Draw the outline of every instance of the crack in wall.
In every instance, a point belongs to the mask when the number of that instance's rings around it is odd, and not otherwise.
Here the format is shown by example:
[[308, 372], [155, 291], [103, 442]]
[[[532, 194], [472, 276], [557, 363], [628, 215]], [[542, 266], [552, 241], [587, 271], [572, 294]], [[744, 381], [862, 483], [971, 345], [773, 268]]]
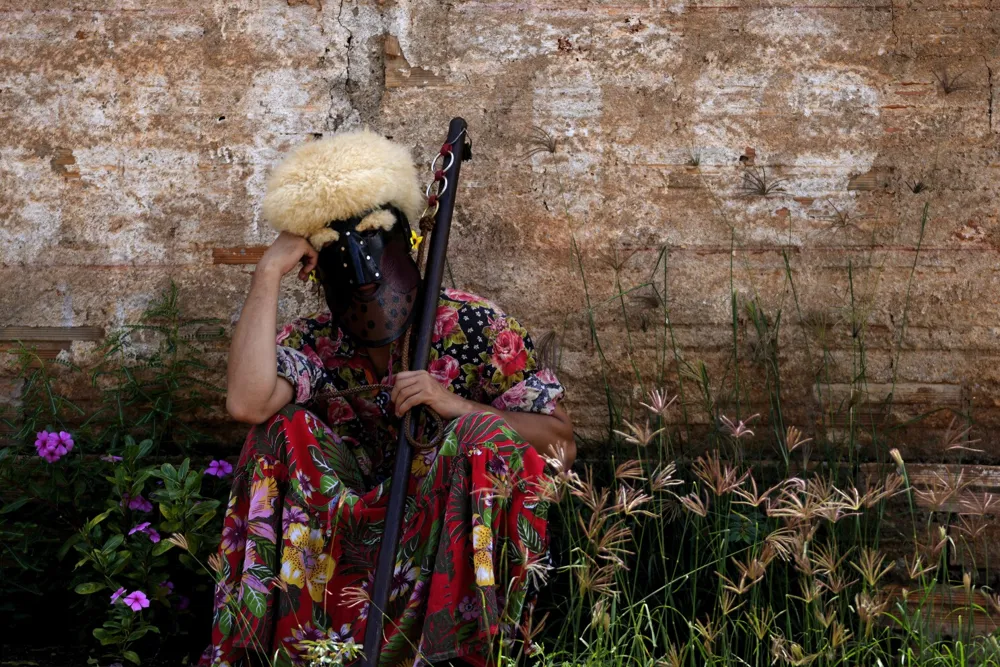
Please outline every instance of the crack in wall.
[[[336, 18], [337, 22], [347, 33], [345, 74], [344, 91], [351, 103], [351, 108], [356, 108], [353, 96], [351, 73], [351, 54], [354, 35], [352, 30], [342, 21], [342, 17], [345, 0], [341, 0]], [[345, 119], [334, 113], [334, 109], [337, 105], [338, 97], [338, 81], [332, 81], [330, 88], [330, 106], [327, 113], [326, 129], [333, 132], [337, 131]]]
[[[992, 134], [992, 126], [993, 106], [994, 98], [993, 83], [992, 68], [986, 63], [986, 67], [988, 75], [988, 90], [989, 94], [988, 101], [988, 114], [989, 130]], [[983, 55], [985, 64], [986, 59]]]

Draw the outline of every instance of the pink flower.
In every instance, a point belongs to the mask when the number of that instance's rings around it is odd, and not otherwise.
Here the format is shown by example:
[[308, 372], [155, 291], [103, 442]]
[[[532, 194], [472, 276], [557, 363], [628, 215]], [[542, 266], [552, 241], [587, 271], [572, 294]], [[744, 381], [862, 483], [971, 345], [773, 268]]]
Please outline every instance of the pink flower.
[[337, 398], [329, 401], [327, 412], [328, 424], [332, 426], [350, 421], [355, 419], [356, 415], [349, 402], [343, 398]]
[[299, 351], [307, 357], [312, 363], [321, 368], [324, 367], [323, 361], [319, 355], [311, 346], [303, 345]]
[[320, 358], [324, 361], [332, 357], [339, 351], [342, 341], [342, 333], [338, 328], [335, 338], [321, 336], [316, 339], [316, 350]]
[[161, 538], [158, 532], [150, 527], [150, 522], [142, 522], [133, 527], [128, 534], [131, 535], [137, 533], [137, 532], [147, 534], [151, 542], [155, 543], [159, 542]]
[[140, 495], [128, 500], [128, 508], [144, 512], [149, 512], [153, 510], [151, 503]]
[[463, 291], [455, 289], [445, 289], [444, 294], [448, 299], [456, 301], [467, 302], [475, 302], [481, 301], [485, 300], [476, 295]]
[[112, 594], [110, 600], [111, 604], [115, 604], [126, 592], [126, 590], [123, 586], [118, 589]]
[[144, 533], [148, 531], [151, 522], [143, 522], [138, 524], [131, 529], [128, 534], [131, 535], [137, 532], [142, 532]]
[[451, 356], [445, 356], [431, 362], [428, 368], [428, 373], [443, 385], [448, 386], [459, 374], [459, 365], [457, 360]]
[[503, 410], [519, 409], [527, 407], [530, 407], [530, 402], [525, 406], [525, 398], [527, 397], [528, 389], [525, 383], [522, 382], [515, 385], [492, 402], [494, 407]]
[[455, 308], [444, 305], [438, 307], [433, 331], [432, 342], [436, 342], [446, 337], [456, 330], [459, 326], [458, 317], [458, 312]]
[[66, 431], [55, 432], [41, 431], [36, 434], [36, 440], [34, 445], [39, 456], [50, 463], [54, 463], [69, 452], [74, 448], [74, 442], [71, 435]]
[[148, 598], [145, 593], [139, 590], [135, 590], [124, 598], [125, 605], [137, 612], [144, 608], [148, 608], [150, 603]]
[[224, 460], [212, 460], [207, 468], [204, 472], [205, 475], [215, 476], [219, 478], [225, 477], [232, 473], [233, 469], [231, 464]]
[[276, 344], [280, 345], [293, 333], [294, 329], [294, 325], [291, 323], [283, 326], [279, 331], [276, 337]]
[[500, 333], [494, 342], [492, 360], [495, 366], [506, 376], [511, 376], [525, 368], [527, 363], [527, 352], [524, 346], [524, 341], [522, 337], [513, 331], [508, 329]]

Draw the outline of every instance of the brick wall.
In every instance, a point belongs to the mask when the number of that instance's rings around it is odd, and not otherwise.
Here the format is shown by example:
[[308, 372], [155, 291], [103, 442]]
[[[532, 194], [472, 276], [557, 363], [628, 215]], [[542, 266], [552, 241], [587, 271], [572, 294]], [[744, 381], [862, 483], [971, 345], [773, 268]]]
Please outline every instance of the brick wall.
[[[984, 427], [986, 459], [1000, 458], [991, 429], [1000, 397], [996, 187], [998, 159], [993, 87], [999, 14], [989, 0], [738, 1], [702, 0], [501, 2], [213, 0], [0, 0], [0, 338], [33, 337], [53, 354], [64, 348], [83, 361], [100, 333], [131, 319], [174, 278], [190, 313], [236, 320], [259, 251], [274, 235], [259, 218], [259, 206], [267, 170], [286, 149], [308, 138], [368, 124], [430, 157], [454, 114], [469, 120], [476, 159], [464, 169], [450, 264], [457, 284], [492, 297], [536, 332], [557, 332], [570, 407], [581, 430], [595, 434], [606, 421], [604, 391], [573, 240], [586, 273], [593, 319], [615, 388], [629, 388], [636, 368], [649, 380], [661, 365], [675, 378], [673, 351], [662, 365], [662, 309], [647, 286], [616, 300], [616, 278], [625, 290], [652, 280], [665, 292], [679, 357], [704, 361], [719, 381], [731, 370], [731, 290], [782, 317], [779, 337], [789, 415], [807, 427], [818, 418], [813, 378], [826, 340], [834, 390], [843, 393], [856, 371], [855, 334], [862, 322], [873, 397], [897, 382], [896, 422], [935, 406], [970, 411]], [[316, 298], [288, 278], [279, 309], [285, 318], [311, 310]], [[908, 444], [927, 456], [943, 455], [935, 433], [948, 419], [938, 414]], [[781, 180], [766, 197], [747, 192], [746, 174]], [[741, 314], [740, 353], [752, 354], [756, 342]], [[924, 204], [930, 213], [917, 256]], [[907, 297], [906, 332], [896, 362]], [[761, 374], [748, 360], [740, 372]]]

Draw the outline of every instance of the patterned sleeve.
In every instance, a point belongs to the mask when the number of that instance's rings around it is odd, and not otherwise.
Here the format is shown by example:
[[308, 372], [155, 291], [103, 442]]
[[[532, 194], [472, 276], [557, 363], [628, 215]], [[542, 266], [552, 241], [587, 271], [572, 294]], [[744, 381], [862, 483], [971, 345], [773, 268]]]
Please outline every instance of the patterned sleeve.
[[493, 407], [503, 410], [551, 414], [564, 394], [564, 389], [552, 370], [545, 368], [538, 368], [536, 352], [530, 335], [515, 319], [494, 308], [486, 312], [486, 324], [482, 335], [488, 345], [481, 357], [485, 362], [480, 380], [486, 395]]
[[276, 337], [277, 353], [277, 374], [291, 383], [295, 391], [294, 403], [303, 405], [309, 402], [329, 380], [321, 359], [314, 349], [309, 319], [300, 319], [282, 328]]

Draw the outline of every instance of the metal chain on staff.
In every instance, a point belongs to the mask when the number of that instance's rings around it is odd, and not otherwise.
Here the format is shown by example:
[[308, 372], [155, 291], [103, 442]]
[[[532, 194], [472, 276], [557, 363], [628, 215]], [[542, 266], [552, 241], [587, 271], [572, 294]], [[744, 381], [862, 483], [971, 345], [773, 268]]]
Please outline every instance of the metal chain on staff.
[[[449, 188], [448, 180], [445, 174], [455, 160], [454, 148], [466, 132], [464, 128], [458, 136], [443, 145], [430, 164], [435, 177], [425, 190], [427, 202], [418, 222], [420, 234], [411, 231], [411, 244], [416, 245], [418, 253], [416, 264], [422, 276], [424, 274], [427, 244], [423, 242], [433, 231], [436, 215], [440, 207], [439, 200]], [[424, 444], [411, 434], [412, 408], [404, 416], [402, 427], [409, 443], [417, 450], [434, 449], [444, 436], [444, 423], [442, 417], [427, 406], [423, 406], [430, 421], [434, 423], [434, 436]], [[377, 391], [392, 392], [393, 385], [375, 383], [327, 393], [324, 396], [329, 399], [342, 398]], [[401, 365], [404, 372], [409, 369], [410, 338], [413, 326], [412, 322], [403, 336]], [[442, 160], [443, 166], [438, 167], [438, 159]]]

